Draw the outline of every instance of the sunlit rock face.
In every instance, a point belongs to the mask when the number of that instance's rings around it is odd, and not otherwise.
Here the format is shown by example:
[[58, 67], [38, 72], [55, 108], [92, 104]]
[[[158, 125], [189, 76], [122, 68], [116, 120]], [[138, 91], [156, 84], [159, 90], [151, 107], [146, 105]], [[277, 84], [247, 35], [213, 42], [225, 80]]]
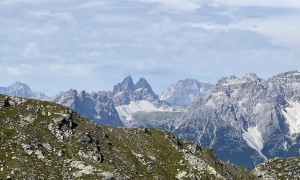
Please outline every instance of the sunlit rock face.
[[299, 156], [300, 142], [299, 144], [300, 120], [300, 73], [296, 71], [276, 75], [267, 80], [262, 79], [254, 74], [248, 74], [241, 78], [233, 76], [226, 78], [222, 78], [213, 89], [191, 107], [186, 114], [176, 121], [176, 127], [174, 133], [187, 140], [192, 140], [202, 145], [212, 147], [221, 159], [236, 164], [245, 166], [250, 169], [269, 158], [278, 156], [282, 157]]

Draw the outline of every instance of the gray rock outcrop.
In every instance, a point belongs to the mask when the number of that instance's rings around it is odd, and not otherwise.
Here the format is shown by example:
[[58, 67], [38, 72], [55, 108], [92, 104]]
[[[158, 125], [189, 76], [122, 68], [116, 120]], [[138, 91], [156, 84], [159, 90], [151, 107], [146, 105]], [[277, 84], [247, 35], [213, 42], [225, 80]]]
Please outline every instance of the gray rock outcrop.
[[173, 132], [178, 135], [183, 139], [194, 141], [204, 146], [212, 147], [220, 158], [225, 161], [229, 161], [235, 164], [242, 165], [250, 169], [269, 158], [278, 156], [283, 157], [299, 156], [299, 152], [300, 144], [299, 140], [300, 128], [299, 124], [300, 120], [299, 112], [300, 110], [300, 72], [294, 71], [277, 75], [267, 80], [260, 78], [254, 74], [248, 74], [241, 78], [233, 76], [226, 78], [222, 78], [213, 89], [191, 107], [188, 112], [175, 123], [177, 127]]

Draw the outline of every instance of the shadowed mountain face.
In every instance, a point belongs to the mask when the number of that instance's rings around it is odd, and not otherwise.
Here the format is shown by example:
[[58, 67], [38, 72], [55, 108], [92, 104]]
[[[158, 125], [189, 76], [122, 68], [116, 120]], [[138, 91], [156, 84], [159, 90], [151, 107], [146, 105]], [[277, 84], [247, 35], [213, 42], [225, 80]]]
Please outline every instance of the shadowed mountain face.
[[299, 124], [300, 120], [299, 111], [300, 113], [300, 72], [291, 72], [283, 73], [266, 80], [261, 79], [254, 74], [249, 74], [240, 79], [234, 76], [221, 79], [211, 91], [202, 99], [193, 105], [186, 114], [177, 121], [177, 127], [174, 133], [179, 135], [183, 139], [192, 140], [202, 145], [212, 147], [220, 158], [251, 169], [257, 164], [266, 160], [266, 159], [278, 156], [283, 157], [298, 156], [300, 145], [299, 138], [300, 128]]
[[[237, 179], [253, 179], [256, 177], [245, 169], [240, 167], [235, 167], [230, 164], [219, 161], [210, 149], [199, 146], [190, 142], [183, 142], [171, 134], [153, 129], [136, 129], [116, 128], [96, 125], [94, 122], [78, 114], [69, 108], [50, 102], [18, 98], [16, 97], [8, 97], [9, 106], [0, 109], [0, 179], [24, 179], [22, 178], [35, 179], [43, 178], [50, 179], [228, 179], [232, 178]], [[83, 93], [79, 95], [74, 92], [69, 93], [79, 98], [88, 95]], [[0, 94], [0, 100], [6, 98]]]
[[68, 91], [63, 93], [62, 93], [54, 98], [54, 102], [61, 104], [73, 109], [79, 113], [86, 116], [91, 119], [95, 122], [99, 124], [119, 127], [124, 125], [120, 119], [118, 113], [115, 108], [114, 104], [111, 98], [109, 97], [104, 93], [98, 92], [100, 93], [92, 93], [90, 94], [84, 91], [77, 93], [77, 91], [72, 89]]
[[130, 92], [134, 91], [135, 87], [134, 86], [133, 80], [132, 80], [131, 76], [127, 76], [122, 82], [117, 84], [117, 85], [114, 86], [113, 91], [114, 94], [121, 92]]

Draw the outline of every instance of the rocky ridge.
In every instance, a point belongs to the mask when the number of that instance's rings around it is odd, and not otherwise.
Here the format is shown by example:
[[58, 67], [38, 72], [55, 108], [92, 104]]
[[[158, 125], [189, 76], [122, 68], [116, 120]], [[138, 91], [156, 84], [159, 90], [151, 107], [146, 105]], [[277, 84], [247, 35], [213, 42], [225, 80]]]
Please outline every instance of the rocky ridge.
[[252, 172], [258, 177], [262, 179], [276, 179], [280, 180], [291, 179], [299, 179], [300, 175], [300, 158], [296, 158], [294, 157], [292, 158], [287, 158], [285, 159], [281, 158], [277, 158], [271, 159], [257, 166]]
[[161, 101], [157, 95], [153, 91], [151, 87], [147, 81], [143, 78], [139, 79], [135, 85], [130, 75], [120, 83], [114, 86], [113, 94], [114, 96], [112, 98], [116, 106], [116, 109], [122, 121], [126, 127], [149, 127], [158, 128], [166, 130], [169, 130], [173, 128], [172, 125], [175, 118], [181, 115], [185, 111], [181, 108], [172, 106], [165, 101]]
[[123, 81], [115, 85], [112, 92], [94, 92], [90, 94], [84, 91], [79, 93], [75, 90], [71, 90], [61, 93], [54, 98], [54, 102], [67, 106], [88, 117], [97, 123], [114, 126], [139, 127], [149, 127], [160, 128], [165, 130], [169, 130], [173, 128], [172, 123], [176, 117], [180, 116], [184, 111], [182, 108], [174, 107], [163, 101], [159, 100], [158, 96], [153, 91], [150, 85], [144, 78], [140, 78], [135, 84], [130, 76], [127, 76]]
[[152, 102], [158, 102], [159, 100], [158, 96], [154, 93], [151, 87], [148, 83], [144, 78], [140, 78], [138, 82], [134, 84], [132, 79], [131, 76], [127, 76], [122, 82], [114, 86], [113, 91], [113, 100], [116, 106], [125, 105], [127, 105], [131, 103], [129, 102], [144, 100]]
[[205, 95], [213, 86], [212, 84], [203, 82], [200, 82], [195, 79], [191, 79], [189, 78], [184, 80], [180, 80], [176, 83], [172, 85], [165, 91], [164, 91], [160, 97], [160, 100], [166, 101], [167, 102], [173, 106], [178, 106], [184, 108], [188, 108], [192, 103], [192, 102], [197, 100]]
[[12, 96], [22, 97], [26, 98], [41, 99], [46, 100], [50, 98], [45, 95], [45, 94], [40, 92], [36, 92], [32, 91], [30, 87], [26, 84], [20, 82], [16, 82], [16, 83], [10, 85], [6, 87], [0, 87], [0, 94], [4, 94]]
[[299, 120], [300, 94], [300, 72], [294, 71], [277, 75], [267, 80], [260, 78], [254, 74], [248, 74], [241, 78], [233, 76], [226, 78], [222, 78], [210, 92], [192, 106], [185, 115], [175, 122], [175, 130], [172, 132], [178, 135], [183, 139], [191, 140], [205, 146], [212, 147], [220, 158], [225, 161], [229, 161], [235, 164], [242, 165], [250, 169], [254, 168], [254, 166], [270, 158], [299, 156], [299, 151], [300, 146], [299, 137], [300, 129], [298, 125]]
[[[50, 102], [26, 99], [14, 97], [8, 97], [9, 106], [0, 109], [0, 178], [4, 179], [6, 178], [17, 179], [23, 178], [34, 179], [96, 179], [100, 178], [105, 179], [198, 179], [254, 179], [255, 176], [243, 168], [219, 161], [210, 149], [188, 142], [181, 141], [176, 137], [169, 133], [147, 128], [139, 129], [116, 128], [96, 125], [94, 122], [78, 114], [71, 109]], [[0, 95], [0, 99], [6, 98]]]
[[[280, 74], [266, 80], [263, 79], [254, 74], [248, 74], [241, 78], [233, 76], [221, 79], [201, 100], [197, 101], [191, 106], [187, 112], [177, 109], [153, 99], [151, 86], [142, 78], [138, 83], [134, 84], [130, 76], [124, 79], [124, 81], [116, 85], [113, 92], [99, 92], [90, 94], [85, 92], [78, 93], [73, 90], [67, 93], [62, 93], [55, 101], [75, 109], [75, 103], [82, 115], [88, 116], [96, 122], [116, 126], [116, 124], [123, 125], [130, 127], [153, 127], [173, 132], [185, 140], [190, 140], [202, 145], [211, 147], [222, 160], [231, 162], [238, 165], [242, 165], [250, 169], [269, 158], [299, 156], [299, 151], [300, 145], [299, 139], [300, 127], [298, 121], [300, 118], [299, 112], [300, 106], [299, 93], [299, 71], [293, 71]], [[144, 96], [139, 96], [134, 93], [138, 89], [145, 89], [141, 92], [151, 92]], [[129, 97], [129, 104], [123, 103], [123, 105], [115, 106], [114, 102], [125, 102], [123, 97]], [[106, 121], [102, 121], [101, 117], [105, 117]], [[103, 97], [99, 101], [97, 97]]]
[[96, 92], [91, 93], [91, 94], [84, 91], [78, 93], [76, 90], [71, 89], [71, 90], [62, 93], [56, 96], [53, 100], [55, 102], [66, 106], [72, 109], [73, 109], [79, 113], [86, 116], [91, 119], [98, 124], [114, 126], [117, 127], [124, 126], [124, 125], [119, 116], [114, 104], [113, 100], [109, 97], [109, 93], [102, 92], [94, 93]]
[[[169, 130], [173, 128], [173, 122], [176, 117], [180, 116], [185, 110], [179, 107], [174, 107], [174, 104], [167, 101], [161, 101], [157, 95], [153, 91], [151, 87], [145, 78], [140, 78], [135, 84], [130, 76], [127, 76], [123, 81], [115, 85], [112, 92], [98, 92], [88, 93], [84, 91], [78, 92], [73, 89], [60, 93], [52, 98], [36, 94], [30, 89], [28, 85], [21, 83], [17, 83], [6, 90], [6, 88], [0, 88], [0, 91], [4, 94], [15, 96], [30, 98], [43, 99], [51, 100], [55, 102], [66, 106], [75, 110], [91, 119], [95, 122], [101, 124], [115, 126], [138, 127], [158, 127], [165, 130]], [[199, 95], [194, 91], [198, 91], [187, 87], [188, 92], [184, 94], [194, 98]], [[188, 86], [197, 86], [200, 84], [195, 80], [188, 80], [182, 81], [189, 84]], [[200, 93], [204, 93], [203, 88], [199, 89]], [[17, 91], [11, 89], [22, 89]], [[178, 89], [178, 91], [183, 92], [184, 91]], [[182, 95], [182, 99], [186, 99]]]

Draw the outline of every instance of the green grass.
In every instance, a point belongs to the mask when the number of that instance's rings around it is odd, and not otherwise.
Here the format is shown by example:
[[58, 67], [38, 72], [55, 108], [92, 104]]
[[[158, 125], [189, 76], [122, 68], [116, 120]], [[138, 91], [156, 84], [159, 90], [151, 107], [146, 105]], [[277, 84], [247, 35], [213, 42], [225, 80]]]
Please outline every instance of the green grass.
[[[54, 125], [54, 119], [60, 117], [60, 113], [65, 113], [71, 109], [49, 102], [34, 100], [27, 100], [19, 105], [11, 106], [0, 110], [0, 164], [5, 166], [0, 178], [4, 179], [8, 174], [14, 179], [45, 177], [51, 179], [62, 179], [64, 170], [67, 174], [71, 174], [80, 170], [67, 165], [64, 161], [70, 159], [77, 161], [81, 161], [86, 165], [91, 165], [96, 169], [95, 174], [89, 175], [83, 175], [80, 179], [98, 179], [101, 172], [116, 172], [121, 175], [127, 175], [129, 179], [155, 179], [156, 175], [164, 179], [175, 179], [178, 170], [196, 174], [200, 172], [195, 171], [184, 158], [183, 149], [192, 143], [179, 141], [179, 147], [176, 148], [176, 143], [166, 137], [172, 135], [165, 132], [149, 128], [149, 132], [145, 132], [141, 129], [137, 129], [115, 128], [104, 126], [97, 127], [92, 121], [76, 113], [73, 116], [73, 121], [79, 125], [73, 131], [73, 136], [69, 137], [65, 137], [63, 142], [58, 141], [57, 136], [47, 128], [50, 124]], [[34, 155], [30, 155], [26, 154], [21, 146], [22, 143], [31, 145], [34, 140], [50, 144], [54, 149], [49, 153], [44, 147], [36, 148], [44, 153], [45, 160], [40, 160]], [[81, 157], [78, 153], [80, 149], [88, 150], [95, 147], [95, 141], [99, 142], [100, 151], [104, 158], [104, 162], [100, 163], [88, 158]], [[215, 168], [218, 172], [222, 173], [223, 169], [222, 162], [218, 160], [210, 149], [202, 147], [203, 151], [201, 157], [206, 163]], [[240, 174], [245, 174], [245, 177], [252, 177], [249, 172], [241, 168], [236, 168], [226, 163], [225, 167], [233, 172], [234, 177]], [[93, 139], [93, 143], [89, 144], [84, 144], [80, 142], [81, 135], [88, 132]], [[27, 116], [31, 114], [37, 118], [33, 123], [22, 122], [19, 115]], [[25, 178], [23, 174], [10, 174], [14, 169], [27, 174]], [[144, 162], [153, 164], [152, 170], [148, 170]], [[65, 151], [63, 157], [58, 157], [57, 152], [61, 150]], [[208, 172], [201, 177], [209, 179], [213, 178]], [[8, 122], [4, 121], [8, 118], [12, 120]], [[133, 154], [141, 154], [141, 158]], [[51, 112], [51, 116], [48, 116], [48, 112]], [[9, 100], [15, 101], [13, 97]], [[13, 155], [16, 159], [12, 160]], [[0, 99], [4, 97], [0, 95]]]

